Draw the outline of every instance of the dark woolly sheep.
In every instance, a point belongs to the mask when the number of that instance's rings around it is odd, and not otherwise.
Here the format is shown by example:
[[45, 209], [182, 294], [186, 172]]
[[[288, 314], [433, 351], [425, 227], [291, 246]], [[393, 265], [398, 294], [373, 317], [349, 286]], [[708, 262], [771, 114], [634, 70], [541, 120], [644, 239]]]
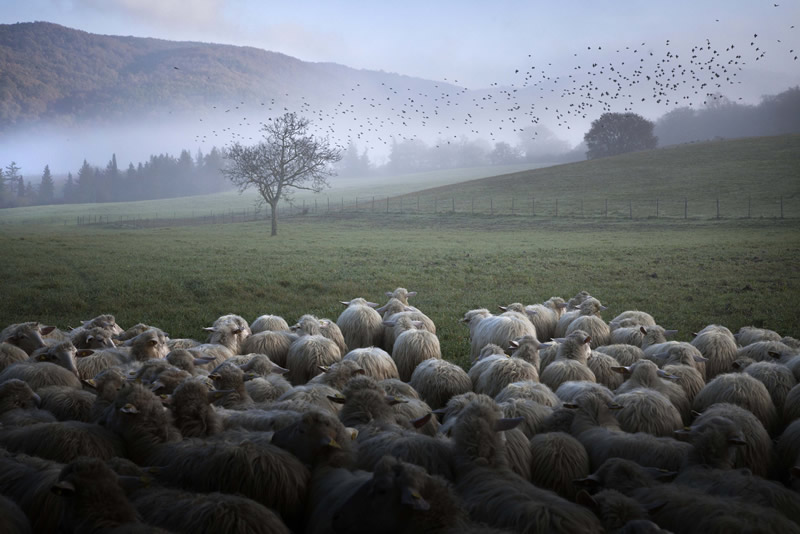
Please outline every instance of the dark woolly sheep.
[[561, 403], [574, 403], [578, 397], [585, 393], [589, 393], [597, 395], [604, 399], [608, 404], [612, 401], [614, 394], [606, 385], [591, 382], [581, 381], [571, 381], [563, 383], [556, 391], [555, 394]]
[[0, 383], [13, 379], [19, 379], [24, 381], [30, 385], [32, 389], [37, 390], [49, 386], [64, 386], [76, 388], [80, 388], [81, 384], [80, 380], [76, 374], [59, 365], [48, 361], [38, 362], [29, 360], [25, 362], [14, 364], [0, 372]]
[[38, 423], [56, 421], [54, 415], [47, 411], [38, 409], [41, 404], [41, 398], [23, 380], [13, 379], [0, 384], [0, 427], [26, 426]]
[[[375, 380], [367, 376], [358, 376], [349, 381], [340, 397], [343, 399], [341, 410], [338, 415], [343, 424], [348, 427], [358, 428], [370, 425], [373, 421], [380, 424], [392, 425], [397, 423], [397, 419], [391, 407], [391, 403], [397, 402], [398, 399], [388, 396]], [[360, 438], [365, 437], [360, 434]]]
[[776, 448], [777, 457], [775, 473], [777, 478], [785, 483], [790, 483], [792, 472], [800, 463], [800, 420], [794, 420], [784, 431], [778, 440]]
[[350, 350], [375, 346], [381, 347], [384, 329], [381, 315], [374, 309], [379, 305], [367, 301], [362, 298], [356, 298], [342, 304], [348, 307], [338, 316], [336, 323], [343, 334], [345, 343]]
[[41, 408], [50, 412], [60, 421], [70, 420], [88, 422], [92, 422], [92, 416], [93, 406], [96, 400], [96, 395], [90, 391], [61, 386], [51, 386], [40, 388], [37, 392], [41, 398]]
[[602, 522], [606, 532], [635, 534], [646, 534], [667, 533], [653, 523], [647, 520], [649, 516], [647, 511], [634, 499], [612, 489], [605, 489], [592, 496], [584, 490], [578, 493], [575, 501], [593, 511]]
[[341, 391], [349, 380], [356, 376], [366, 374], [364, 369], [360, 367], [358, 363], [352, 360], [343, 360], [333, 364], [329, 367], [322, 367], [322, 373], [317, 375], [310, 380], [307, 384], [322, 384], [327, 385], [337, 390]]
[[650, 389], [638, 388], [614, 396], [613, 402], [621, 406], [614, 414], [624, 432], [643, 432], [661, 437], [672, 437], [674, 431], [683, 427], [681, 415], [669, 399], [657, 391]]
[[776, 341], [780, 342], [782, 338], [778, 333], [772, 330], [754, 327], [755, 326], [743, 326], [733, 335], [738, 345], [743, 347], [756, 342], [765, 341]]
[[470, 392], [452, 397], [444, 408], [437, 411], [441, 416], [442, 424], [438, 432], [449, 437], [460, 413], [469, 405], [471, 401], [477, 398], [477, 394], [473, 392]]
[[530, 439], [531, 465], [530, 479], [532, 483], [538, 486], [555, 492], [562, 497], [573, 503], [580, 488], [574, 484], [575, 480], [588, 476], [590, 472], [590, 466], [588, 454], [582, 444], [572, 436], [563, 432], [550, 432], [536, 435]]
[[737, 405], [748, 410], [756, 416], [771, 434], [775, 429], [777, 422], [777, 413], [768, 391], [764, 384], [749, 375], [741, 373], [726, 373], [718, 376], [709, 382], [696, 396], [692, 406], [693, 410], [702, 413], [713, 404], [725, 402]]
[[[400, 379], [406, 382], [410, 380], [412, 373], [420, 362], [430, 359], [441, 359], [441, 350], [438, 338], [433, 334], [425, 330], [418, 330], [410, 319], [402, 317], [394, 323], [395, 329], [400, 328], [405, 329], [396, 336], [391, 355], [397, 367]], [[387, 325], [392, 325], [392, 319], [383, 323]]]
[[25, 351], [18, 347], [9, 343], [4, 342], [0, 342], [0, 371], [1, 371], [10, 365], [28, 360], [29, 356]]
[[663, 366], [663, 371], [669, 375], [676, 377], [674, 382], [682, 387], [690, 404], [693, 403], [696, 396], [706, 384], [702, 377], [701, 373], [695, 368], [688, 365], [675, 364]]
[[32, 532], [31, 524], [22, 509], [12, 500], [0, 495], [0, 531], [10, 534], [28, 534]]
[[274, 373], [282, 375], [288, 372], [288, 370], [272, 362], [267, 355], [252, 353], [250, 354], [237, 355], [225, 361], [238, 366], [247, 374], [252, 378], [256, 376], [267, 376]]
[[586, 315], [575, 318], [566, 329], [565, 336], [569, 336], [572, 332], [579, 330], [585, 332], [591, 337], [590, 348], [594, 349], [600, 346], [608, 345], [611, 341], [611, 333], [608, 326], [600, 317], [593, 315]]
[[608, 345], [597, 347], [596, 351], [606, 354], [614, 358], [623, 366], [629, 366], [644, 357], [644, 353], [641, 348], [632, 345], [622, 344], [611, 344], [613, 345]]
[[194, 376], [203, 375], [208, 375], [208, 370], [204, 367], [213, 362], [213, 359], [208, 357], [204, 358], [197, 358], [195, 354], [186, 349], [173, 349], [166, 355], [166, 361], [173, 366], [188, 372]]
[[489, 397], [479, 396], [464, 408], [453, 431], [454, 451], [453, 457], [456, 465], [456, 490], [461, 496], [473, 520], [522, 533], [544, 532], [563, 533], [602, 532], [599, 521], [588, 511], [558, 496], [552, 492], [538, 488], [509, 470], [502, 440], [499, 432], [512, 426], [515, 422], [501, 418], [500, 410]]
[[365, 372], [369, 376], [377, 380], [382, 380], [395, 378], [399, 378], [399, 373], [396, 364], [390, 355], [385, 351], [377, 347], [369, 347], [354, 349], [347, 353], [342, 359], [355, 361]]
[[476, 393], [481, 393], [494, 397], [502, 391], [507, 385], [518, 382], [528, 381], [539, 382], [539, 377], [535, 366], [523, 360], [511, 357], [512, 358], [499, 358], [490, 362], [484, 371], [480, 375], [475, 383], [473, 388]]
[[[57, 480], [63, 465], [58, 463], [22, 454], [11, 454], [4, 450], [0, 449], [0, 494], [13, 499], [24, 512], [33, 528], [33, 532], [58, 532], [60, 519], [66, 504], [62, 499], [51, 491], [52, 486]], [[1, 525], [4, 518], [0, 518]]]
[[701, 532], [720, 534], [726, 533], [765, 532], [800, 532], [800, 528], [776, 511], [740, 500], [709, 495], [690, 487], [673, 484], [658, 484], [642, 465], [620, 458], [612, 458], [589, 478], [601, 487], [617, 490], [634, 499], [648, 511], [652, 519], [660, 526], [677, 534]]
[[264, 331], [289, 331], [289, 325], [283, 317], [275, 315], [261, 315], [250, 324], [251, 336]]
[[747, 468], [754, 474], [764, 477], [768, 476], [773, 460], [773, 442], [763, 425], [750, 411], [735, 405], [727, 403], [718, 403], [712, 405], [695, 419], [694, 424], [701, 424], [708, 418], [721, 416], [733, 421], [743, 432], [745, 444], [737, 448], [733, 468]]
[[570, 324], [576, 319], [583, 316], [598, 315], [608, 308], [603, 305], [595, 298], [589, 297], [578, 305], [576, 309], [564, 313], [557, 323], [555, 334], [556, 337], [565, 337]]
[[30, 355], [35, 351], [45, 346], [42, 336], [54, 331], [55, 327], [51, 326], [42, 326], [37, 322], [25, 322], [27, 323], [12, 324], [0, 331], [0, 342], [4, 342], [18, 347]]
[[441, 359], [428, 359], [417, 365], [410, 378], [409, 383], [419, 394], [422, 399], [433, 409], [443, 408], [451, 397], [470, 391], [472, 387], [472, 383], [468, 375], [461, 367]]
[[274, 402], [267, 406], [271, 409], [281, 409], [298, 410], [303, 411], [312, 407], [333, 415], [338, 415], [342, 405], [336, 401], [330, 400], [342, 395], [339, 391], [329, 386], [322, 384], [306, 384], [308, 385], [295, 386], [282, 395]]
[[68, 532], [93, 532], [104, 531], [112, 532], [118, 529], [125, 532], [121, 527], [138, 523], [137, 511], [128, 500], [123, 489], [119, 485], [117, 475], [102, 461], [95, 458], [79, 458], [62, 468], [57, 482], [53, 486], [53, 491], [66, 502], [61, 524]]
[[[390, 405], [398, 420], [411, 421], [422, 421], [427, 418], [427, 421], [421, 426], [415, 426], [417, 432], [424, 435], [431, 436], [436, 436], [440, 427], [439, 420], [435, 417], [426, 418], [433, 412], [431, 406], [421, 399], [396, 396], [396, 400], [402, 401]], [[387, 395], [391, 395], [387, 390]]]
[[397, 378], [390, 378], [388, 379], [378, 380], [378, 386], [388, 395], [396, 397], [402, 397], [406, 399], [414, 399], [421, 400], [419, 394], [412, 386], [407, 383], [403, 382]]
[[796, 380], [800, 383], [800, 355], [791, 359], [785, 363], [786, 367], [792, 372]]
[[263, 404], [276, 400], [289, 391], [293, 387], [282, 375], [272, 374], [265, 377], [258, 376], [252, 377], [247, 373], [244, 378], [245, 380], [245, 389], [256, 404]]
[[180, 435], [172, 426], [159, 398], [136, 383], [122, 388], [115, 401], [113, 413], [107, 423], [110, 429], [120, 434], [126, 443], [131, 458], [138, 464], [159, 467], [158, 479], [193, 491], [239, 493], [278, 511], [288, 524], [301, 512], [305, 498], [310, 473], [294, 455], [257, 438], [257, 433], [243, 440], [228, 435], [225, 439], [180, 439]]
[[291, 345], [287, 354], [286, 366], [289, 370], [286, 378], [294, 385], [302, 385], [321, 372], [320, 366], [329, 366], [341, 360], [342, 356], [339, 348], [336, 343], [332, 340], [320, 335], [306, 335], [301, 337]]
[[577, 407], [570, 431], [586, 448], [593, 469], [596, 469], [608, 459], [616, 457], [629, 459], [646, 466], [658, 467], [663, 469], [676, 470], [682, 466], [692, 445], [669, 438], [656, 437], [646, 433], [629, 433], [623, 432], [604, 399], [596, 395], [584, 394], [574, 401]]
[[516, 430], [522, 431], [529, 440], [536, 434], [541, 431], [544, 421], [554, 412], [552, 407], [540, 404], [531, 400], [518, 398], [516, 399], [509, 399], [503, 403], [497, 402], [506, 418], [513, 418], [522, 417], [523, 421], [519, 425]]
[[219, 434], [222, 430], [222, 419], [211, 404], [221, 392], [209, 390], [207, 384], [200, 379], [191, 379], [185, 381], [178, 386], [173, 393], [169, 407], [174, 419], [173, 423], [184, 437], [204, 437]]
[[730, 371], [732, 362], [737, 358], [737, 348], [735, 339], [732, 333], [727, 328], [717, 325], [709, 325], [699, 332], [696, 337], [692, 340], [691, 344], [698, 349], [705, 358], [707, 358], [705, 379], [709, 381], [719, 375]]
[[245, 339], [241, 347], [241, 351], [245, 353], [255, 353], [267, 355], [273, 363], [285, 367], [289, 349], [293, 342], [299, 338], [298, 335], [288, 331], [273, 331], [267, 330], [252, 335]]
[[595, 376], [597, 383], [603, 384], [610, 389], [613, 390], [620, 386], [625, 378], [619, 373], [613, 370], [614, 367], [620, 367], [620, 363], [614, 358], [604, 353], [593, 350], [590, 354], [587, 361], [587, 365]]
[[554, 408], [560, 405], [562, 401], [558, 397], [550, 388], [545, 385], [538, 382], [528, 381], [523, 381], [509, 384], [495, 396], [495, 402], [502, 403], [514, 399], [525, 399], [530, 400], [542, 405]]
[[754, 363], [746, 368], [743, 372], [755, 378], [764, 384], [768, 391], [778, 414], [782, 414], [784, 409], [785, 400], [788, 394], [797, 383], [791, 371], [781, 364], [765, 361]]
[[647, 327], [656, 325], [654, 318], [649, 314], [645, 312], [636, 310], [630, 310], [621, 313], [609, 322], [609, 325], [612, 331], [620, 328], [637, 327], [642, 326]]
[[83, 380], [85, 384], [94, 389], [96, 393], [95, 402], [92, 407], [91, 416], [91, 421], [96, 422], [101, 422], [105, 420], [106, 412], [113, 402], [118, 392], [127, 381], [126, 377], [120, 369], [112, 368], [98, 374], [94, 379]]
[[76, 362], [76, 356], [78, 351], [70, 341], [63, 341], [37, 349], [31, 355], [28, 361], [41, 363], [46, 362], [56, 364], [77, 375]]
[[234, 364], [225, 362], [212, 371], [208, 378], [212, 381], [214, 389], [225, 393], [224, 395], [217, 398], [214, 403], [215, 405], [229, 409], [243, 410], [255, 407], [255, 403], [247, 391], [244, 381], [244, 373], [240, 367]]
[[799, 418], [800, 418], [800, 386], [796, 385], [789, 391], [784, 402], [782, 415], [784, 424], [787, 425]]
[[99, 425], [77, 421], [65, 421], [63, 422], [45, 422], [17, 428], [5, 428], [0, 437], [0, 445], [10, 451], [20, 452], [59, 462], [69, 462], [81, 456], [88, 456], [103, 459], [108, 459], [114, 456], [125, 456], [124, 444], [112, 433]]
[[800, 340], [790, 336], [783, 336], [780, 341], [791, 348], [796, 350], [800, 350]]
[[541, 304], [529, 305], [525, 307], [525, 311], [535, 328], [536, 336], [540, 342], [548, 342], [551, 338], [555, 336], [555, 330], [559, 319], [563, 314], [567, 307], [566, 301], [559, 297], [552, 297]]
[[691, 419], [691, 406], [684, 390], [678, 385], [662, 379], [675, 380], [672, 376], [658, 368], [656, 364], [648, 360], [642, 360], [626, 368], [617, 368], [617, 370], [629, 378], [615, 390], [617, 394], [625, 393], [640, 388], [655, 390], [663, 395], [674, 405], [686, 425]]
[[470, 327], [471, 351], [471, 360], [476, 359], [486, 345], [495, 344], [505, 348], [513, 340], [526, 335], [536, 336], [535, 328], [528, 318], [519, 314], [512, 316], [493, 316], [485, 309], [469, 310], [461, 321]]
[[196, 493], [183, 490], [159, 487], [141, 489], [132, 493], [130, 499], [139, 514], [148, 524], [167, 529], [171, 532], [190, 534], [200, 533], [269, 534], [289, 534], [290, 530], [275, 512], [249, 498], [216, 492], [206, 493]]

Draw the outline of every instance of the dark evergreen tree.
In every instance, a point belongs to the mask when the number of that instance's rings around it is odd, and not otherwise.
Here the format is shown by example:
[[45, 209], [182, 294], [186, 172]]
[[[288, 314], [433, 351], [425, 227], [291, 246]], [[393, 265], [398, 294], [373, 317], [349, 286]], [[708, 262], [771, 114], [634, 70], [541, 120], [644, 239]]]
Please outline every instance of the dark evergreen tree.
[[76, 186], [71, 172], [69, 172], [67, 179], [64, 185], [63, 192], [63, 203], [74, 203], [76, 194]]
[[86, 160], [84, 159], [83, 163], [78, 172], [76, 187], [77, 190], [76, 201], [80, 203], [85, 203], [96, 202], [96, 189], [94, 169], [90, 166]]
[[55, 190], [54, 184], [49, 167], [47, 164], [44, 169], [38, 191], [38, 204], [49, 204], [53, 203]]

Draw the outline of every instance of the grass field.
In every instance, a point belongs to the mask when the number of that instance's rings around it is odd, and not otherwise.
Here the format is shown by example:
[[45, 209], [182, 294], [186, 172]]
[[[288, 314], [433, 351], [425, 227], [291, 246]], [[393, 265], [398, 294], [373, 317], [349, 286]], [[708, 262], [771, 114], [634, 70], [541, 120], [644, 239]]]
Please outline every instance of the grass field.
[[[305, 313], [336, 319], [343, 308], [338, 302], [360, 296], [379, 302], [385, 301], [384, 292], [402, 286], [420, 293], [412, 302], [435, 321], [445, 357], [467, 366], [468, 331], [459, 321], [467, 309], [519, 302], [528, 304], [587, 290], [607, 305], [606, 321], [628, 308], [651, 312], [663, 326], [680, 330], [677, 339], [689, 340], [692, 332], [714, 322], [735, 330], [744, 325], [764, 326], [800, 338], [797, 305], [800, 292], [800, 218], [654, 219], [538, 217], [458, 213], [344, 213], [283, 219], [277, 238], [270, 238], [267, 222], [140, 229], [110, 225], [80, 226], [60, 224], [54, 212], [78, 208], [63, 206], [4, 211], [0, 216], [6, 222], [0, 234], [2, 294], [0, 326], [32, 319], [64, 328], [101, 313], [113, 313], [124, 327], [143, 322], [162, 328], [174, 337], [203, 338], [202, 328], [224, 313], [237, 313], [250, 320], [264, 313], [280, 314], [292, 322]], [[778, 138], [692, 146], [649, 153], [658, 165], [648, 171], [674, 183], [641, 182], [643, 192], [676, 188], [695, 194], [726, 184], [749, 190], [762, 180], [761, 192], [797, 198], [799, 164], [790, 169], [800, 150], [793, 150], [800, 136]], [[480, 187], [498, 196], [532, 180], [578, 192], [600, 187], [616, 193], [641, 172], [643, 153], [619, 158], [555, 167], [418, 193], [422, 195], [459, 194]], [[188, 209], [203, 200], [220, 209], [210, 197], [140, 203], [143, 210]], [[710, 154], [716, 149], [732, 158], [750, 150], [750, 168], [744, 159], [733, 169], [724, 159], [715, 173]], [[697, 163], [698, 181], [678, 182], [681, 162], [692, 156]], [[581, 186], [569, 181], [565, 168], [596, 175], [597, 184]], [[119, 213], [125, 205], [95, 205], [89, 208]], [[773, 156], [759, 159], [757, 145]], [[753, 180], [759, 165], [765, 165], [764, 175]]]

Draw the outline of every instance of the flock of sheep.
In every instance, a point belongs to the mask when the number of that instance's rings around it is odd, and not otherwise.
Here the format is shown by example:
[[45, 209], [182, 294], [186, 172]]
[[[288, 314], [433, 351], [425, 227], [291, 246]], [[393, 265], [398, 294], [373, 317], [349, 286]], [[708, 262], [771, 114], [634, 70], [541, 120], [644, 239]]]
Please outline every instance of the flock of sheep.
[[800, 532], [800, 340], [747, 326], [735, 334], [721, 325], [708, 325], [690, 343], [668, 341], [669, 333], [644, 311], [626, 311], [607, 323], [599, 315], [606, 307], [585, 291], [566, 301], [556, 296], [541, 304], [503, 306], [497, 315], [484, 308], [466, 312], [462, 320], [470, 332], [472, 367], [467, 371], [442, 359], [434, 322], [407, 301], [414, 293], [398, 287], [383, 306], [359, 298], [349, 301], [336, 321], [305, 315], [292, 327], [280, 316], [263, 315], [250, 324], [238, 315], [220, 316], [208, 330], [207, 342], [169, 338], [162, 330], [141, 323], [124, 331], [111, 315], [101, 315], [68, 332], [33, 322], [10, 325], [0, 333], [0, 532], [429, 533]]

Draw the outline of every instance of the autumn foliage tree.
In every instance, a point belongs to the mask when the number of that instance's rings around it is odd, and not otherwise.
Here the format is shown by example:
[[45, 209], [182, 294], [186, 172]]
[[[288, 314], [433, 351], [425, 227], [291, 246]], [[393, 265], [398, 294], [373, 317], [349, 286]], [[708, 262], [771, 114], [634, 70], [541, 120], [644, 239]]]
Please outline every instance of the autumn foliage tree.
[[259, 205], [268, 204], [271, 208], [271, 236], [277, 235], [277, 208], [280, 200], [290, 201], [295, 190], [307, 190], [318, 192], [329, 186], [327, 178], [336, 174], [331, 165], [340, 160], [342, 156], [340, 149], [331, 147], [328, 140], [315, 137], [309, 134], [309, 121], [292, 113], [287, 113], [268, 122], [262, 128], [264, 140], [250, 147], [236, 142], [225, 150], [225, 158], [229, 163], [222, 171], [241, 192], [252, 187], [260, 194]]
[[628, 112], [629, 113], [605, 113], [593, 122], [589, 131], [585, 134], [584, 139], [588, 149], [585, 156], [589, 159], [618, 155], [625, 153], [656, 148], [658, 140], [653, 133], [654, 123], [637, 114]]

